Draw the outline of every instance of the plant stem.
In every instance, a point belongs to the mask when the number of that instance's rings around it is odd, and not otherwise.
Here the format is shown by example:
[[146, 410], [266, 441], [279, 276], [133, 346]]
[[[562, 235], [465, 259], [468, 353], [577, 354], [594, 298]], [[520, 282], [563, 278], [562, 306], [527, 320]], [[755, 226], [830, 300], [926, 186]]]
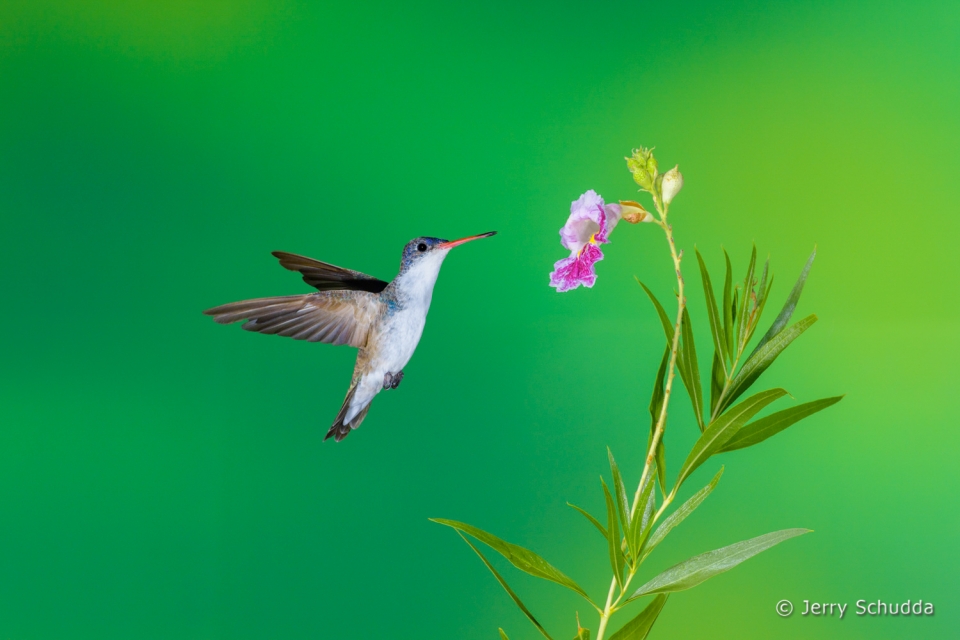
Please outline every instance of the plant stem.
[[[681, 268], [682, 253], [677, 252], [671, 226], [667, 219], [667, 211], [655, 196], [654, 201], [662, 220], [655, 222], [664, 230], [670, 249], [678, 284], [678, 310], [674, 330], [667, 376], [662, 406], [650, 444], [641, 478], [630, 511], [631, 520], [638, 508], [642, 490], [650, 474], [652, 464], [664, 431], [670, 397], [675, 376], [684, 308], [685, 308], [684, 283]], [[605, 606], [601, 616], [596, 640], [603, 640], [608, 622], [623, 597], [639, 566], [636, 557], [634, 563], [625, 579], [619, 595], [614, 601], [613, 597], [617, 583], [617, 575], [612, 578]], [[675, 497], [676, 487], [665, 497], [664, 502], [653, 517], [655, 522]]]
[[611, 583], [603, 612], [602, 612], [597, 636], [598, 640], [602, 640], [606, 629], [607, 624], [612, 614], [613, 596], [617, 582], [616, 577], [614, 577]]
[[672, 226], [668, 223], [664, 213], [663, 222], [659, 224], [665, 231], [674, 265], [678, 283], [678, 310], [675, 325], [663, 402], [654, 433], [646, 459], [644, 469], [634, 499], [631, 514], [637, 509], [641, 491], [648, 476], [656, 453], [656, 449], [661, 439], [665, 426], [668, 406], [675, 377], [683, 314], [685, 306], [684, 285], [681, 269], [681, 255], [677, 253], [672, 231]]

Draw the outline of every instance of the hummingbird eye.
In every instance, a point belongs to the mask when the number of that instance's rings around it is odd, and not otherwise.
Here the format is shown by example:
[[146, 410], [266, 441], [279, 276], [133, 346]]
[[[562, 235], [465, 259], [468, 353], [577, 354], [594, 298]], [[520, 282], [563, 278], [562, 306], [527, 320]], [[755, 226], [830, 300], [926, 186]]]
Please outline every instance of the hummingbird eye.
[[424, 243], [420, 243], [417, 247], [417, 250], [421, 252], [422, 252], [426, 251], [427, 247], [428, 246]]

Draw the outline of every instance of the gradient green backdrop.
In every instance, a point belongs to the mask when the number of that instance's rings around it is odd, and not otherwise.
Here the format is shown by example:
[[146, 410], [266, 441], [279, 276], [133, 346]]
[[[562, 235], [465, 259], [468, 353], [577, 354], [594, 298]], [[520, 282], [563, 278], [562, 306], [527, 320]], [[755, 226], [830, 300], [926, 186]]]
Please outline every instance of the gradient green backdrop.
[[[656, 554], [650, 570], [770, 530], [799, 526], [815, 529], [694, 590], [670, 598], [655, 638], [943, 638], [960, 636], [957, 400], [960, 160], [960, 13], [955, 2], [505, 3], [166, 2], [7, 0], [0, 10], [0, 638], [493, 638], [501, 625], [517, 640], [536, 634], [465, 544], [427, 517], [463, 519], [537, 550], [600, 597], [609, 580], [604, 545], [564, 501], [600, 510], [599, 482], [609, 444], [635, 484], [647, 425], [645, 410], [662, 343], [659, 323], [632, 277], [639, 274], [667, 299], [673, 282], [662, 234], [649, 226], [617, 228], [595, 288], [559, 295], [546, 284], [570, 201], [592, 187], [610, 200], [637, 196], [622, 159], [631, 147], [656, 145], [663, 166], [680, 162], [687, 184], [672, 210], [680, 248], [699, 247], [716, 271], [725, 245], [741, 272], [752, 240], [773, 258], [777, 307], [815, 243], [820, 251], [798, 312], [822, 319], [762, 379], [803, 401], [846, 392], [845, 401], [761, 446], [705, 464], [684, 495], [726, 463], [719, 491]], [[268, 254], [280, 248], [391, 278], [403, 243], [416, 235], [459, 237], [492, 229], [501, 235], [452, 252], [438, 283], [427, 328], [400, 390], [380, 395], [362, 429], [340, 445], [320, 442], [346, 391], [355, 351], [256, 335], [214, 324], [199, 311], [230, 300], [308, 290]], [[780, 599], [832, 601], [924, 599], [936, 605], [934, 618], [778, 618], [773, 605]], [[504, 566], [506, 577], [559, 639], [574, 635], [574, 609], [594, 628], [597, 620], [573, 595]], [[687, 401], [680, 395], [667, 439], [673, 473], [695, 436]], [[686, 261], [693, 316], [705, 361], [709, 342], [695, 262]]]

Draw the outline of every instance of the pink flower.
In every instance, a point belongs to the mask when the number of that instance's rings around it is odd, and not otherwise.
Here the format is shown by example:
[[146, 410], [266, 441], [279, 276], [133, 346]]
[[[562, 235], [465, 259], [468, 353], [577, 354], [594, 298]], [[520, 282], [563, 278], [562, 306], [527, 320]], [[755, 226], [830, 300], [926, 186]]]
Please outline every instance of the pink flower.
[[594, 264], [603, 258], [603, 254], [598, 245], [608, 243], [608, 237], [621, 218], [621, 207], [617, 204], [604, 204], [603, 198], [593, 190], [589, 190], [571, 204], [571, 212], [565, 225], [560, 231], [561, 244], [571, 251], [570, 257], [557, 261], [550, 276], [550, 286], [555, 287], [559, 293], [573, 289], [581, 285], [592, 287], [596, 280]]

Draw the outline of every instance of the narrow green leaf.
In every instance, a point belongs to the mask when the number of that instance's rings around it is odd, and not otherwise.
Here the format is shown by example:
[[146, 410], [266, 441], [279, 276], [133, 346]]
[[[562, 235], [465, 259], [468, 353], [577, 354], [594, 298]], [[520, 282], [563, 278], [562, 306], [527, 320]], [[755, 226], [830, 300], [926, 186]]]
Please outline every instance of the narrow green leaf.
[[655, 428], [656, 424], [659, 419], [662, 408], [664, 397], [664, 383], [666, 372], [669, 362], [671, 345], [667, 344], [664, 351], [658, 370], [649, 407], [652, 428]]
[[[670, 357], [670, 344], [668, 343], [665, 348], [658, 371], [649, 408], [651, 416], [651, 427], [646, 450], [649, 451], [649, 447], [655, 432], [657, 423], [662, 411], [664, 396], [664, 381]], [[666, 481], [665, 450], [662, 435], [656, 451], [657, 468], [661, 489], [666, 495]]]
[[682, 467], [676, 484], [677, 488], [697, 468], [711, 456], [719, 451], [722, 446], [751, 418], [767, 405], [786, 394], [785, 390], [779, 388], [761, 392], [745, 400], [717, 418], [704, 432], [694, 445]]
[[640, 524], [640, 530], [646, 530], [652, 523], [652, 517], [654, 514], [656, 506], [656, 495], [654, 491], [652, 491], [652, 484], [650, 484], [650, 489], [646, 491], [642, 492], [640, 504], [643, 505], [643, 512]]
[[501, 639], [502, 640], [509, 640], [508, 636], [507, 635], [502, 628], [499, 628], [499, 632]]
[[723, 466], [709, 483], [698, 491], [686, 501], [661, 523], [651, 536], [644, 550], [641, 562], [661, 543], [666, 536], [698, 507], [715, 488], [723, 473]]
[[580, 513], [592, 524], [593, 524], [605, 539], [607, 538], [607, 532], [605, 527], [592, 515], [583, 509], [571, 503], [567, 502], [568, 506], [573, 508]]
[[810, 315], [788, 328], [784, 329], [765, 344], [762, 348], [751, 355], [734, 378], [726, 395], [720, 403], [720, 410], [722, 411], [746, 391], [788, 346], [817, 320], [816, 315]]
[[709, 273], [704, 261], [699, 251], [696, 250], [707, 307], [708, 316], [712, 335], [716, 351], [720, 354], [721, 362], [726, 361], [728, 357], [724, 332], [723, 319], [718, 309]]
[[797, 406], [782, 410], [743, 426], [719, 451], [725, 452], [743, 448], [757, 444], [782, 431], [799, 421], [840, 401], [844, 396], [837, 396], [804, 403]]
[[651, 594], [676, 592], [694, 587], [714, 576], [729, 570], [750, 558], [788, 539], [811, 532], [810, 530], [795, 528], [770, 533], [695, 556], [668, 569], [641, 586], [627, 601]]
[[731, 344], [729, 347], [732, 357], [736, 358], [739, 355], [737, 345], [735, 344], [736, 332], [736, 327], [739, 323], [739, 304], [741, 283], [739, 283], [734, 286], [732, 305], [731, 303], [731, 315], [733, 324], [731, 328]]
[[[540, 632], [547, 640], [553, 640], [550, 636], [529, 610], [523, 603], [497, 570], [493, 566], [480, 551], [461, 531], [457, 530], [458, 535], [468, 544], [479, 557], [512, 599], [517, 606]], [[505, 638], [506, 634], [500, 629], [501, 636]]]
[[645, 640], [657, 619], [668, 598], [668, 594], [659, 594], [644, 610], [613, 635], [610, 638], [610, 640]]
[[505, 541], [489, 533], [467, 524], [453, 520], [430, 518], [431, 521], [453, 528], [459, 531], [470, 535], [489, 546], [502, 555], [517, 568], [536, 577], [557, 583], [577, 593], [593, 604], [586, 592], [570, 578], [544, 560], [541, 556], [532, 551]]
[[762, 301], [767, 287], [767, 280], [769, 268], [769, 260], [770, 262], [769, 255], [765, 262], [764, 266], [758, 287], [757, 292], [758, 298], [757, 302], [758, 306]]
[[[774, 279], [772, 274], [765, 288], [762, 291], [763, 295], [759, 304], [756, 314], [756, 320], [754, 326], [754, 330], [759, 323], [759, 321], [762, 316], [765, 306], [769, 298], [769, 292], [772, 287]], [[753, 331], [751, 331], [750, 335], [752, 338]]]
[[608, 448], [608, 457], [613, 479], [617, 510], [624, 535], [628, 543], [628, 548], [631, 558], [636, 558], [635, 549], [632, 545], [630, 515], [630, 508], [623, 480], [619, 468], [609, 447]]
[[642, 546], [645, 541], [644, 536], [649, 523], [652, 512], [652, 508], [655, 503], [655, 492], [652, 490], [656, 482], [653, 469], [652, 468], [638, 498], [637, 506], [632, 515], [631, 531], [634, 538], [632, 546], [637, 551], [633, 556], [634, 560], [639, 557]]
[[616, 578], [617, 583], [622, 587], [622, 579], [624, 564], [624, 559], [621, 550], [621, 538], [618, 526], [618, 517], [614, 501], [606, 484], [601, 476], [602, 486], [606, 502], [608, 522], [607, 531], [608, 549], [611, 568]]
[[753, 244], [752, 252], [747, 272], [743, 284], [742, 296], [738, 313], [737, 333], [736, 338], [737, 343], [736, 348], [738, 353], [742, 352], [746, 345], [745, 338], [748, 328], [751, 298], [751, 294], [753, 290], [756, 259], [756, 246]]
[[816, 247], [809, 257], [798, 279], [790, 293], [782, 309], [771, 326], [758, 343], [751, 355], [751, 357], [784, 328], [790, 320], [795, 309], [803, 289], [806, 280], [816, 255]]
[[701, 431], [706, 428], [703, 420], [702, 389], [691, 322], [687, 309], [684, 307], [682, 316], [680, 358], [682, 362], [681, 377], [690, 397], [694, 413]]
[[716, 351], [713, 357], [713, 361], [711, 369], [710, 388], [710, 416], [715, 415], [715, 408], [721, 397], [726, 380], [726, 374], [722, 363]]
[[732, 366], [733, 339], [734, 329], [734, 316], [733, 309], [737, 303], [733, 302], [732, 293], [732, 268], [729, 256], [724, 248], [725, 266], [725, 276], [723, 294], [723, 313], [724, 329], [726, 344], [726, 353], [731, 359], [726, 363]]
[[637, 561], [637, 564], [642, 563], [644, 555], [644, 549], [648, 543], [649, 538], [654, 524], [654, 516], [656, 512], [656, 496], [655, 492], [651, 491], [646, 500], [642, 518], [637, 536], [638, 540], [637, 546], [639, 555], [641, 559]]
[[766, 302], [766, 295], [769, 291], [767, 283], [767, 279], [769, 266], [769, 257], [765, 263], [761, 278], [756, 293], [756, 307], [754, 312], [751, 317], [750, 324], [744, 340], [744, 345], [748, 345], [760, 321]]
[[672, 344], [673, 338], [673, 324], [670, 320], [661, 304], [653, 293], [643, 282], [638, 279], [636, 279], [638, 283], [644, 290], [653, 304], [663, 327], [668, 344]]

